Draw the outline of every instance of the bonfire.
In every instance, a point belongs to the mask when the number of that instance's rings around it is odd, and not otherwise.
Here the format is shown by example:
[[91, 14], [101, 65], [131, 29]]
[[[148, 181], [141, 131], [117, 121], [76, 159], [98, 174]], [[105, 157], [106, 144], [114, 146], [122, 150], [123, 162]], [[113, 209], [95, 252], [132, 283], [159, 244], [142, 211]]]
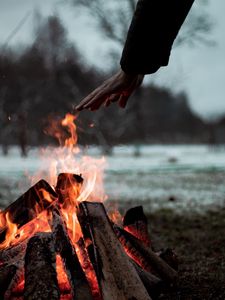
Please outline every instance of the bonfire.
[[[45, 170], [32, 177], [32, 187], [8, 207], [0, 213], [0, 299], [40, 299], [113, 300], [134, 299], [141, 300], [157, 298], [164, 289], [175, 285], [177, 278], [177, 258], [171, 249], [158, 253], [154, 253], [148, 229], [147, 219], [144, 214], [142, 207], [130, 208], [122, 219], [117, 210], [107, 213], [103, 202], [108, 199], [104, 191], [103, 179], [106, 162], [104, 158], [97, 159], [83, 155], [77, 146], [76, 117], [68, 113], [60, 124], [54, 123], [50, 131], [58, 138], [60, 145], [57, 149], [49, 148], [45, 149], [42, 154], [45, 160]], [[65, 139], [65, 129], [68, 135]]]

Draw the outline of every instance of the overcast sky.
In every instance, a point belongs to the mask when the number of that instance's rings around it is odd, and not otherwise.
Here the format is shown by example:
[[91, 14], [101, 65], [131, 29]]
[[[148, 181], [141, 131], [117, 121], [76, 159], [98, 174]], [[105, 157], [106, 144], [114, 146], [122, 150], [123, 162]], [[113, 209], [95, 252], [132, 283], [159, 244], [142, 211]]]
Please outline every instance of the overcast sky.
[[[171, 55], [169, 66], [160, 70], [156, 75], [148, 76], [147, 81], [150, 80], [162, 85], [171, 87], [177, 91], [185, 89], [189, 95], [191, 107], [199, 114], [206, 117], [210, 117], [220, 114], [225, 113], [225, 20], [224, 16], [225, 8], [225, 0], [211, 0], [209, 6], [208, 11], [215, 23], [212, 37], [217, 43], [216, 47], [199, 46], [193, 49], [186, 47], [173, 50]], [[74, 9], [67, 5], [62, 5], [63, 1], [53, 0], [0, 0], [0, 43], [3, 44], [13, 30], [24, 17], [30, 12], [30, 14], [25, 23], [9, 43], [9, 45], [16, 45], [19, 43], [28, 43], [32, 41], [32, 22], [33, 15], [32, 13], [36, 7], [45, 15], [54, 14], [56, 11], [61, 17], [68, 31], [70, 39], [76, 42], [82, 52], [87, 57], [89, 64], [95, 64], [100, 67], [104, 67], [109, 65], [107, 53], [110, 46], [104, 40], [94, 27], [91, 21], [85, 18], [82, 19], [77, 16]]]

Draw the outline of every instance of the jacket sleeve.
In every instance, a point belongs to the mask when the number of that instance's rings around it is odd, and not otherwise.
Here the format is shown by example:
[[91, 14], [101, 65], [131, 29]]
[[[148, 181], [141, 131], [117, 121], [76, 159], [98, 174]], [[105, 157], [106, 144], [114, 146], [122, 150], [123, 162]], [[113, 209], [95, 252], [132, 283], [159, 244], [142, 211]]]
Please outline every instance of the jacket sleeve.
[[120, 62], [122, 70], [127, 73], [148, 74], [156, 72], [161, 66], [166, 66], [168, 63], [172, 45], [194, 1], [195, 0], [139, 0], [130, 26]]

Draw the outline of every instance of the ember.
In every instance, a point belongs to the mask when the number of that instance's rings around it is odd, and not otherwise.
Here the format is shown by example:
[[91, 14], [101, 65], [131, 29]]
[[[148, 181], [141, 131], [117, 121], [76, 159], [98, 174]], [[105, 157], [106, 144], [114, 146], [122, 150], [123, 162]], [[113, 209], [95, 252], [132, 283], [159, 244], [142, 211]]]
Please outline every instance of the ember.
[[[176, 283], [177, 273], [166, 261], [167, 255], [158, 255], [152, 251], [150, 238], [148, 233], [147, 220], [141, 207], [134, 208], [128, 211], [123, 220], [123, 229], [115, 223], [117, 212], [112, 215], [112, 220], [108, 216], [102, 202], [106, 197], [102, 188], [102, 174], [104, 159], [98, 160], [88, 157], [82, 157], [78, 163], [74, 157], [78, 153], [76, 127], [74, 123], [75, 117], [68, 114], [61, 124], [69, 130], [70, 137], [65, 140], [65, 146], [60, 148], [52, 155], [54, 159], [51, 163], [49, 181], [51, 185], [44, 180], [39, 181], [0, 214], [0, 299], [52, 299], [101, 300], [130, 299], [145, 300], [155, 298], [162, 290], [164, 282], [170, 285]], [[56, 135], [61, 141], [62, 136], [57, 128]]]

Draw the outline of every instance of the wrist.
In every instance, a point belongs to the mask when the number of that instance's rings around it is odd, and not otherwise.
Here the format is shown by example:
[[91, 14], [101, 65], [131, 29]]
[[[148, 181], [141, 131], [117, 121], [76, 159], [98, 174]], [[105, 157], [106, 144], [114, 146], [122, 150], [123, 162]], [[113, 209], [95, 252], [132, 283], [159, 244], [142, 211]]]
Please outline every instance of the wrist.
[[130, 73], [124, 72], [121, 68], [120, 73], [121, 75], [124, 80], [129, 81], [129, 82], [134, 80], [138, 78], [140, 74], [134, 73]]

